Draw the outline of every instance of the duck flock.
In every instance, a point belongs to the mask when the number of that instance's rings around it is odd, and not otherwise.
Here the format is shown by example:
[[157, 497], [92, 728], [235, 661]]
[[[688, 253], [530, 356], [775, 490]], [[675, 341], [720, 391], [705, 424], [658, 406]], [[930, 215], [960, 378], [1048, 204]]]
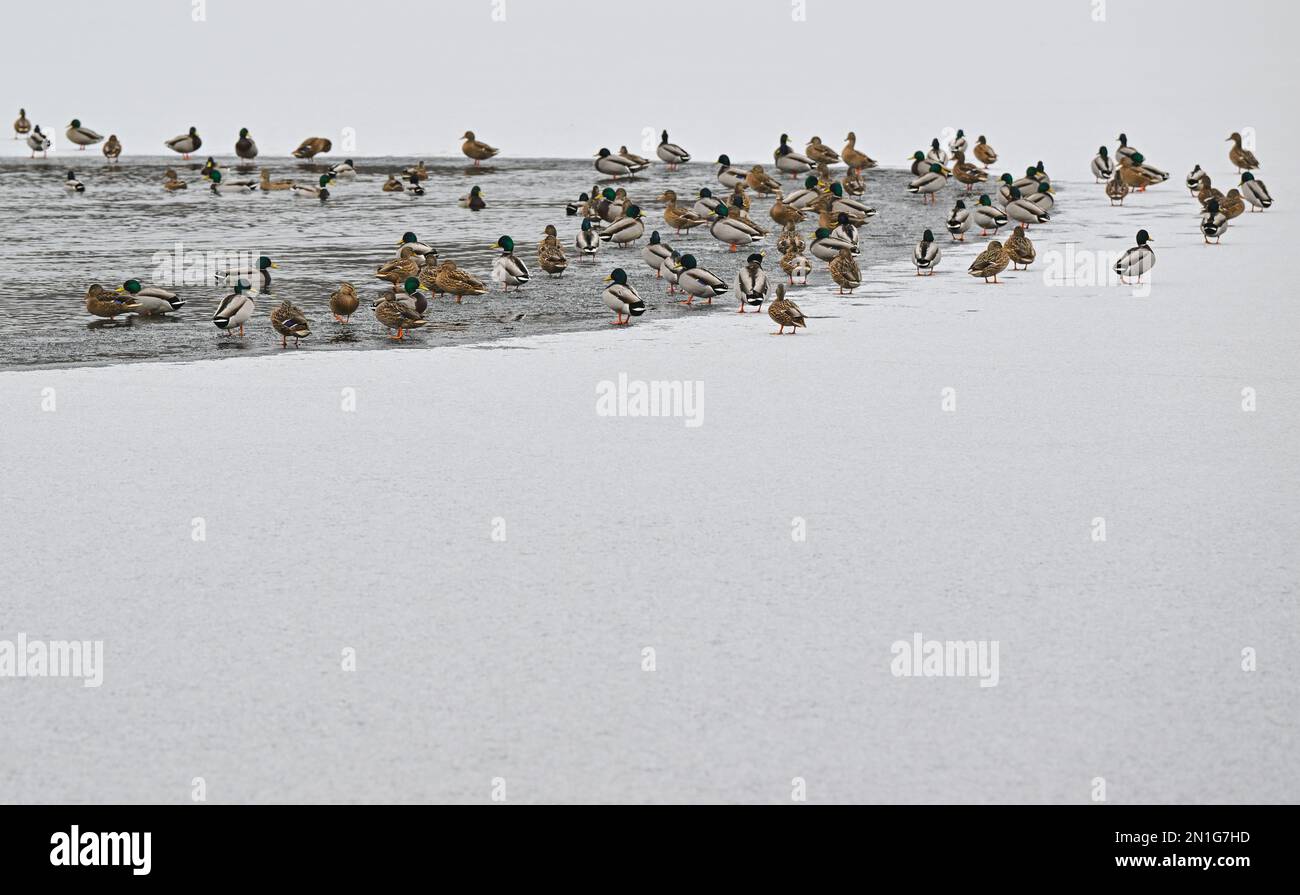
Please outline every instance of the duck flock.
[[[617, 153], [602, 147], [592, 158], [598, 182], [563, 209], [566, 217], [579, 218], [570, 246], [575, 258], [595, 261], [604, 247], [631, 249], [645, 239], [639, 259], [681, 304], [710, 303], [732, 290], [740, 312], [766, 310], [781, 334], [807, 327], [807, 318], [786, 295], [786, 286], [807, 285], [820, 260], [843, 295], [861, 286], [859, 231], [877, 212], [865, 203], [866, 173], [878, 164], [858, 148], [856, 134], [849, 131], [839, 152], [814, 135], [801, 154], [781, 134], [770, 173], [761, 165], [738, 167], [721, 154], [711, 181], [686, 198], [669, 189], [652, 200], [662, 206], [663, 229], [647, 233], [645, 203], [628, 190], [653, 163], [621, 146]], [[961, 186], [945, 225], [951, 241], [963, 242], [974, 227], [983, 238], [1013, 227], [1006, 241], [991, 239], [967, 269], [970, 275], [992, 284], [1006, 268], [1028, 269], [1038, 253], [1027, 232], [1050, 222], [1056, 194], [1041, 160], [1019, 177], [1007, 172], [991, 183], [989, 172], [999, 156], [983, 135], [972, 145], [959, 129], [945, 148], [937, 137], [908, 159], [912, 177], [906, 189], [923, 203], [936, 204], [953, 179]], [[396, 256], [374, 272], [387, 285], [370, 309], [395, 341], [427, 324], [431, 297], [444, 296], [457, 302], [489, 292], [488, 284], [409, 231], [396, 242]], [[1197, 164], [1185, 182], [1200, 204], [1200, 228], [1206, 244], [1218, 244], [1235, 216], [1270, 209], [1273, 201], [1264, 183], [1254, 175], [1260, 163], [1238, 132], [1231, 135], [1228, 155], [1241, 180], [1225, 196]], [[1115, 152], [1101, 145], [1090, 166], [1113, 206], [1170, 179], [1120, 134]], [[337, 186], [357, 180], [350, 158], [305, 181], [273, 181], [265, 168], [258, 179], [228, 176], [211, 157], [200, 170], [201, 184], [216, 195], [229, 191], [288, 191], [326, 203]], [[231, 288], [211, 318], [218, 330], [242, 337], [260, 296], [270, 292], [272, 260], [265, 256], [246, 268], [217, 271], [217, 281]], [[93, 283], [85, 295], [85, 307], [96, 318], [176, 313], [186, 304], [178, 293], [132, 279], [111, 290]], [[669, 232], [679, 236], [699, 227], [745, 259], [728, 280], [664, 241]], [[605, 279], [602, 299], [622, 326], [645, 313], [646, 305], [626, 268], [616, 266]], [[511, 235], [502, 235], [489, 279], [507, 292], [524, 288], [532, 276]], [[1121, 283], [1138, 280], [1155, 266], [1154, 240], [1144, 228], [1114, 266]], [[311, 335], [309, 312], [285, 299], [271, 311], [270, 322], [285, 347]], [[570, 253], [555, 224], [546, 225], [536, 251], [537, 266], [548, 276], [562, 277], [569, 268]], [[101, 143], [108, 164], [116, 164], [123, 146], [114, 134], [106, 138], [73, 118], [65, 136], [81, 149]], [[348, 325], [361, 304], [356, 287], [345, 281], [324, 302], [337, 325]], [[924, 230], [911, 256], [918, 276], [932, 276], [943, 255], [932, 230]], [[423, 195], [429, 174], [422, 162], [384, 180], [381, 190]], [[673, 172], [690, 164], [693, 156], [662, 132], [655, 154]], [[50, 149], [49, 138], [21, 112], [13, 128], [35, 154]], [[499, 155], [499, 150], [466, 131], [461, 152], [477, 166]], [[772, 290], [762, 252], [755, 250], [775, 229], [780, 273]], [[186, 160], [204, 145], [196, 127], [164, 143]], [[310, 136], [291, 154], [306, 161], [332, 150], [331, 140]], [[253, 163], [259, 152], [247, 128], [241, 129], [233, 148], [242, 163]], [[482, 189], [475, 185], [458, 203], [471, 213], [488, 207]], [[190, 185], [169, 169], [161, 187], [172, 192]], [[70, 192], [85, 193], [86, 185], [70, 170], [62, 184]], [[759, 212], [759, 201], [770, 202], [765, 215]]]

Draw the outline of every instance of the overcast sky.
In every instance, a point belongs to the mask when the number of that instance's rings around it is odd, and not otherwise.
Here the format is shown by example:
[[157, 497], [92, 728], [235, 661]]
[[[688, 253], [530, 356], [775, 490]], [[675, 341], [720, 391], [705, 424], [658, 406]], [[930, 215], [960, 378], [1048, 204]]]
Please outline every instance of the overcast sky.
[[863, 150], [891, 165], [951, 127], [986, 134], [1011, 168], [1044, 159], [1050, 170], [1084, 167], [1098, 144], [1125, 130], [1154, 163], [1175, 170], [1224, 155], [1227, 132], [1253, 126], [1265, 167], [1296, 145], [1295, 96], [1300, 87], [1293, 4], [1269, 1], [1106, 0], [1105, 21], [1093, 21], [1099, 0], [928, 0], [924, 3], [805, 0], [806, 21], [796, 21], [800, 0], [449, 0], [415, 4], [393, 0], [289, 2], [206, 0], [206, 21], [194, 21], [196, 0], [47, 0], [5, 4], [6, 53], [0, 54], [6, 125], [23, 105], [32, 119], [59, 136], [74, 115], [96, 131], [118, 133], [128, 154], [160, 154], [163, 140], [196, 125], [211, 151], [230, 155], [239, 127], [249, 127], [265, 155], [283, 155], [309, 134], [339, 139], [345, 127], [356, 129], [356, 154], [454, 155], [467, 127], [514, 156], [589, 156], [602, 146], [640, 145], [643, 133], [665, 129], [698, 158], [769, 159], [782, 130], [800, 147], [815, 133], [837, 148], [852, 128]]

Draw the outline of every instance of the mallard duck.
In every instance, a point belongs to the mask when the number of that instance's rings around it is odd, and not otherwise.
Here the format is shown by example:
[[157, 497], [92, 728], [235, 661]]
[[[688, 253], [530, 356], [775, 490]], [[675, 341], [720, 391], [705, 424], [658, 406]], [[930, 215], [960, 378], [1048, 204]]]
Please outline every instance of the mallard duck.
[[85, 193], [85, 187], [83, 183], [77, 179], [74, 171], [68, 171], [64, 183], [64, 187], [68, 192]]
[[249, 192], [258, 189], [258, 182], [247, 179], [224, 180], [222, 172], [214, 169], [208, 176], [210, 181], [210, 190], [213, 194], [221, 195], [227, 192]]
[[823, 195], [816, 177], [809, 176], [805, 179], [803, 187], [781, 197], [781, 201], [784, 205], [801, 210], [811, 207], [822, 199]]
[[337, 290], [331, 293], [329, 297], [329, 308], [336, 322], [343, 323], [350, 323], [350, 317], [359, 308], [359, 296], [354, 287], [348, 282], [342, 282]]
[[805, 154], [812, 161], [829, 165], [838, 164], [841, 160], [839, 153], [823, 143], [819, 136], [813, 136], [806, 147]]
[[411, 231], [407, 231], [398, 242], [399, 256], [402, 248], [408, 248], [414, 253], [421, 265], [436, 263], [438, 254], [436, 248], [419, 240], [415, 233]]
[[[403, 303], [395, 292], [386, 294], [373, 307], [375, 318], [389, 333], [388, 338], [399, 341], [403, 340], [407, 331], [426, 326], [427, 322], [413, 306]], [[396, 335], [392, 334], [395, 329]]]
[[329, 198], [330, 194], [328, 186], [331, 181], [329, 174], [323, 174], [319, 177], [317, 185], [293, 183], [292, 191], [295, 196], [311, 198], [316, 198], [323, 202]]
[[948, 155], [943, 149], [938, 139], [934, 138], [926, 155], [926, 160], [932, 163], [936, 163], [945, 166], [948, 161]]
[[202, 146], [202, 140], [195, 127], [191, 126], [187, 133], [165, 141], [165, 145], [173, 151], [181, 154], [183, 159], [187, 159]]
[[981, 236], [988, 236], [990, 230], [995, 235], [1000, 228], [1008, 223], [1008, 217], [1004, 212], [996, 208], [987, 194], [982, 194], [972, 212], [973, 223], [981, 228]]
[[514, 255], [514, 243], [511, 237], [503, 234], [491, 248], [501, 248], [501, 254], [494, 260], [491, 278], [494, 282], [501, 283], [503, 287], [503, 292], [508, 292], [511, 286], [518, 288], [530, 281], [530, 275], [525, 263]]
[[629, 203], [628, 195], [623, 188], [614, 189], [607, 187], [594, 197], [592, 208], [595, 214], [591, 216], [607, 223], [612, 223], [622, 218]]
[[1048, 182], [1040, 182], [1035, 190], [1027, 195], [1026, 199], [1037, 206], [1043, 212], [1050, 212], [1055, 206], [1054, 191]]
[[580, 214], [584, 216], [589, 216], [591, 212], [589, 205], [591, 201], [590, 197], [586, 192], [582, 192], [576, 202], [571, 202], [566, 205], [566, 216], [576, 216]]
[[865, 194], [866, 188], [866, 184], [865, 180], [858, 169], [854, 168], [848, 169], [842, 182], [845, 192], [855, 196], [860, 196]]
[[229, 334], [237, 326], [241, 339], [244, 334], [243, 330], [244, 324], [251, 317], [254, 310], [254, 299], [248, 292], [249, 282], [239, 278], [234, 285], [234, 292], [222, 299], [212, 318], [217, 328]]
[[548, 224], [544, 230], [544, 237], [538, 246], [537, 252], [539, 265], [544, 272], [553, 276], [561, 276], [567, 267], [568, 259], [558, 239], [558, 232], [554, 226]]
[[941, 258], [941, 250], [935, 242], [932, 231], [928, 229], [923, 233], [921, 241], [916, 245], [913, 254], [913, 263], [917, 270], [917, 275], [932, 275]]
[[779, 263], [782, 270], [788, 275], [791, 285], [795, 284], [797, 279], [799, 285], [807, 285], [807, 280], [812, 271], [812, 262], [803, 254], [801, 249], [797, 250], [792, 248], [783, 253]]
[[293, 181], [285, 180], [272, 181], [270, 177], [270, 170], [262, 167], [260, 174], [259, 188], [263, 191], [285, 191], [293, 188]]
[[845, 164], [853, 171], [859, 172], [876, 167], [876, 162], [856, 148], [856, 134], [850, 130], [846, 137], [846, 144], [841, 153], [841, 157]]
[[1118, 136], [1119, 146], [1116, 152], [1116, 156], [1118, 160], [1129, 158], [1138, 153], [1137, 149], [1128, 145], [1127, 133], [1122, 133]]
[[745, 185], [760, 195], [780, 195], [781, 189], [779, 182], [766, 173], [761, 165], [753, 165], [745, 178]]
[[209, 156], [201, 168], [199, 174], [201, 178], [209, 178], [212, 172], [219, 170], [220, 166], [213, 157]]
[[390, 293], [386, 295], [382, 294], [380, 300], [389, 297], [422, 319], [430, 305], [426, 296], [420, 290], [424, 282], [419, 277], [408, 277], [401, 285], [399, 290], [398, 284], [394, 284]]
[[964, 201], [959, 199], [955, 204], [946, 222], [946, 227], [954, 241], [965, 241], [965, 235], [971, 224], [971, 212], [967, 208]]
[[413, 166], [409, 166], [403, 170], [403, 176], [408, 178], [415, 177], [421, 181], [429, 179], [427, 168], [423, 160]]
[[280, 269], [268, 256], [260, 256], [256, 264], [245, 267], [229, 268], [220, 268], [215, 271], [215, 278], [217, 285], [229, 285], [243, 281], [245, 290], [249, 290], [252, 283], [257, 283], [256, 292], [269, 292], [272, 284], [271, 269]]
[[688, 163], [692, 157], [679, 146], [670, 142], [668, 133], [665, 129], [661, 135], [661, 140], [656, 151], [659, 158], [668, 164], [669, 170], [675, 170], [679, 165]]
[[954, 163], [952, 169], [953, 176], [961, 183], [965, 184], [968, 193], [974, 184], [987, 182], [988, 175], [982, 168], [966, 161], [963, 150], [956, 150], [953, 154]]
[[989, 243], [987, 248], [973, 261], [968, 270], [972, 276], [984, 279], [986, 283], [990, 282], [997, 283], [997, 277], [1008, 265], [1010, 260], [1008, 254], [999, 242], [995, 240]]
[[876, 215], [876, 210], [872, 207], [845, 195], [842, 183], [832, 183], [826, 195], [826, 208], [832, 215], [848, 214], [855, 225], [860, 225]]
[[27, 138], [26, 142], [31, 150], [31, 158], [34, 158], [37, 151], [42, 152], [44, 158], [48, 158], [48, 150], [51, 145], [51, 141], [42, 133], [39, 125], [35, 125]]
[[1136, 159], [1142, 159], [1141, 153], [1134, 156], [1120, 157], [1117, 172], [1126, 185], [1132, 190], [1144, 191], [1149, 186], [1160, 182], [1159, 178], [1148, 172], [1144, 168]]
[[304, 313], [288, 300], [283, 300], [281, 304], [270, 314], [270, 322], [275, 331], [282, 335], [282, 347], [287, 347], [287, 337], [295, 337], [295, 348], [300, 340], [311, 335], [310, 324]]
[[1143, 229], [1138, 231], [1136, 238], [1136, 246], [1127, 250], [1115, 264], [1114, 269], [1119, 276], [1121, 283], [1126, 284], [1129, 277], [1136, 277], [1140, 285], [1142, 276], [1153, 268], [1156, 260], [1154, 251], [1149, 246], [1151, 240], [1147, 230]]
[[977, 138], [976, 144], [972, 151], [976, 159], [986, 168], [997, 162], [998, 156], [996, 152], [987, 142], [985, 136], [981, 135]]
[[833, 238], [840, 239], [857, 247], [859, 232], [857, 227], [847, 213], [841, 213], [835, 216], [834, 227], [831, 234]]
[[463, 135], [462, 153], [473, 161], [476, 167], [499, 154], [500, 150], [477, 139], [473, 131], [466, 131]]
[[1012, 201], [1012, 190], [1019, 190], [1023, 195], [1031, 191], [1036, 191], [1038, 184], [1037, 179], [1033, 176], [1035, 169], [1029, 167], [1025, 176], [1016, 179], [1009, 173], [1004, 173], [999, 180], [998, 192], [999, 200], [1004, 206]]
[[1245, 212], [1246, 204], [1239, 190], [1235, 188], [1231, 188], [1220, 205], [1221, 210], [1226, 217], [1230, 220], [1234, 219]]
[[664, 262], [670, 258], [673, 252], [672, 247], [662, 242], [660, 234], [657, 230], [651, 233], [649, 243], [641, 252], [642, 259], [656, 274], [657, 279], [662, 277], [662, 269]]
[[769, 211], [770, 218], [779, 225], [785, 227], [795, 224], [804, 220], [806, 216], [802, 210], [786, 204], [779, 195]]
[[234, 148], [237, 156], [241, 159], [250, 161], [256, 158], [258, 154], [258, 148], [249, 131], [247, 128], [241, 128]]
[[598, 172], [609, 176], [616, 180], [621, 177], [630, 177], [644, 170], [643, 166], [623, 157], [611, 154], [608, 148], [601, 148], [595, 157], [595, 167]]
[[1196, 194], [1200, 187], [1200, 179], [1207, 174], [1198, 163], [1187, 176], [1185, 180], [1185, 184], [1192, 195]]
[[1153, 184], [1167, 181], [1170, 177], [1169, 173], [1150, 164], [1141, 153], [1136, 153], [1130, 159], [1133, 164], [1141, 169], [1144, 174]]
[[425, 188], [420, 185], [420, 179], [418, 175], [412, 174], [408, 176], [408, 183], [407, 192], [414, 196], [419, 197], [425, 195]]
[[954, 137], [949, 144], [949, 150], [955, 158], [957, 153], [966, 153], [968, 146], [968, 142], [963, 129], [958, 129]]
[[1114, 172], [1114, 165], [1109, 155], [1108, 149], [1105, 145], [1098, 147], [1098, 152], [1091, 163], [1091, 171], [1097, 183], [1108, 181]]
[[1213, 187], [1210, 177], [1207, 175], [1202, 175], [1197, 194], [1197, 198], [1203, 208], [1211, 199], [1215, 199], [1221, 203], [1225, 197], [1221, 191]]
[[1226, 141], [1234, 144], [1229, 153], [1229, 160], [1240, 172], [1244, 170], [1254, 170], [1260, 167], [1258, 159], [1251, 150], [1244, 148], [1242, 135], [1237, 132], [1233, 132]]
[[680, 257], [681, 272], [677, 276], [677, 286], [689, 296], [681, 302], [692, 306], [695, 298], [706, 298], [706, 304], [712, 304], [712, 298], [727, 292], [729, 288], [724, 281], [707, 269], [699, 267], [694, 256], [687, 254]]
[[120, 141], [115, 134], [110, 134], [102, 149], [103, 154], [109, 163], [115, 163], [119, 158], [122, 152], [122, 146]]
[[334, 179], [342, 178], [346, 178], [350, 179], [355, 177], [356, 171], [352, 159], [348, 159], [343, 162], [334, 164], [329, 167], [328, 172]]
[[1025, 232], [1024, 227], [1017, 225], [1003, 247], [1011, 262], [1013, 270], [1018, 270], [1022, 267], [1026, 269], [1035, 260], [1036, 252], [1034, 245]]
[[463, 296], [476, 296], [485, 294], [488, 290], [485, 284], [467, 271], [458, 268], [454, 262], [444, 261], [438, 268], [435, 280], [439, 291], [443, 294], [455, 296], [456, 302], [461, 304]]
[[927, 204], [937, 204], [937, 193], [946, 185], [948, 177], [940, 163], [932, 161], [927, 172], [909, 182], [908, 191], [915, 195], [920, 195]]
[[782, 254], [792, 251], [801, 252], [805, 249], [805, 243], [794, 224], [787, 224], [783, 229], [777, 240], [777, 250]]
[[1251, 205], [1253, 211], [1263, 211], [1271, 207], [1273, 201], [1265, 184], [1255, 178], [1251, 172], [1243, 172], [1240, 185], [1242, 194]]
[[670, 251], [669, 257], [662, 264], [660, 270], [664, 280], [668, 283], [668, 294], [675, 294], [680, 276], [685, 270], [681, 263], [682, 255], [674, 249]]
[[1105, 188], [1105, 192], [1109, 199], [1112, 206], [1117, 204], [1122, 205], [1126, 196], [1129, 192], [1129, 187], [1124, 181], [1121, 171], [1118, 167], [1111, 178], [1107, 183]]
[[68, 140], [79, 147], [82, 152], [86, 146], [96, 144], [104, 140], [104, 137], [91, 129], [83, 126], [79, 119], [73, 119], [67, 128], [66, 135]]
[[626, 207], [623, 217], [611, 223], [603, 229], [600, 235], [600, 239], [605, 242], [610, 242], [619, 247], [626, 247], [642, 237], [645, 231], [642, 212], [639, 206], [632, 204]]
[[909, 159], [909, 170], [913, 177], [920, 177], [930, 173], [930, 168], [933, 163], [927, 158], [924, 152], [917, 150]]
[[397, 179], [396, 175], [390, 173], [387, 177], [386, 181], [382, 186], [382, 191], [387, 192], [404, 192], [405, 188], [401, 181]]
[[735, 282], [735, 288], [740, 302], [739, 313], [744, 313], [746, 305], [757, 307], [760, 312], [769, 288], [768, 279], [762, 267], [764, 256], [760, 253], [754, 253], [748, 256], [745, 266], [738, 270]]
[[730, 189], [745, 182], [749, 173], [738, 167], [733, 167], [728, 155], [723, 154], [718, 157], [717, 162], [719, 169], [716, 175], [717, 179], [725, 187]]
[[714, 196], [710, 189], [706, 188], [700, 188], [697, 199], [691, 209], [692, 213], [699, 217], [707, 219], [714, 215], [720, 205], [724, 204], [721, 200]]
[[327, 138], [319, 137], [310, 137], [304, 140], [291, 154], [297, 158], [307, 160], [313, 159], [316, 155], [330, 152], [332, 148], [332, 141]]
[[748, 212], [751, 206], [751, 202], [746, 193], [744, 182], [736, 185], [732, 193], [725, 201], [731, 210], [732, 216], [740, 216], [744, 218], [748, 218]]
[[15, 135], [14, 140], [27, 135], [31, 129], [31, 123], [26, 116], [25, 109], [20, 108], [20, 114], [13, 124]]
[[579, 252], [581, 257], [594, 258], [601, 244], [600, 236], [592, 227], [592, 221], [588, 218], [584, 218], [574, 244]]
[[618, 152], [619, 156], [628, 160], [643, 169], [648, 168], [651, 163], [649, 159], [643, 157], [631, 152], [626, 145], [621, 145]]
[[1024, 198], [1018, 188], [1011, 187], [1011, 199], [1004, 209], [1007, 217], [1011, 220], [1023, 225], [1027, 228], [1031, 225], [1037, 223], [1044, 223], [1050, 220], [1050, 215], [1042, 210], [1034, 203]]
[[410, 246], [404, 245], [399, 252], [399, 257], [385, 263], [378, 268], [376, 274], [377, 278], [391, 283], [395, 286], [418, 274], [421, 266], [416, 253]]
[[613, 325], [626, 325], [630, 323], [631, 318], [641, 316], [645, 310], [645, 304], [634, 287], [629, 284], [626, 271], [617, 267], [604, 281], [609, 284], [602, 293], [605, 305], [616, 312], [617, 319]]
[[96, 317], [112, 319], [119, 315], [139, 310], [140, 304], [134, 298], [117, 297], [98, 284], [92, 284], [87, 291], [85, 298], [85, 306], [87, 311]]
[[814, 233], [812, 241], [809, 248], [814, 257], [829, 262], [839, 255], [840, 251], [846, 249], [853, 254], [858, 254], [860, 250], [856, 244], [841, 237], [835, 237], [830, 229], [820, 226]]
[[784, 327], [791, 326], [791, 334], [795, 334], [798, 328], [806, 328], [806, 318], [796, 304], [785, 297], [785, 284], [777, 284], [776, 297], [769, 306], [768, 311], [769, 317], [780, 326], [776, 335], [784, 334]]
[[806, 156], [795, 152], [788, 144], [789, 138], [787, 134], [781, 134], [779, 146], [774, 151], [774, 158], [777, 169], [791, 176], [804, 175], [814, 167], [813, 161]]
[[469, 193], [461, 197], [458, 202], [459, 206], [476, 212], [486, 208], [486, 203], [482, 196], [481, 187], [476, 185], [472, 187]]
[[665, 222], [680, 235], [684, 230], [688, 231], [693, 228], [706, 223], [707, 219], [697, 214], [691, 209], [685, 209], [678, 205], [678, 198], [676, 192], [672, 190], [667, 190], [657, 199], [666, 203], [664, 211]]
[[760, 241], [763, 234], [752, 224], [742, 219], [730, 215], [729, 206], [720, 203], [714, 212], [715, 219], [710, 226], [710, 232], [714, 238], [723, 243], [729, 245], [729, 251], [736, 252], [739, 245], [746, 245]]
[[129, 295], [131, 300], [138, 304], [137, 312], [142, 316], [160, 315], [179, 310], [187, 303], [175, 293], [157, 286], [144, 287], [137, 279], [129, 279], [116, 289], [117, 294]]
[[188, 184], [178, 178], [177, 173], [173, 170], [169, 169], [164, 172], [164, 177], [163, 188], [169, 191], [173, 191], [187, 188]]
[[861, 272], [850, 249], [844, 248], [829, 262], [829, 271], [832, 278], [840, 288], [838, 294], [850, 294], [861, 285]]

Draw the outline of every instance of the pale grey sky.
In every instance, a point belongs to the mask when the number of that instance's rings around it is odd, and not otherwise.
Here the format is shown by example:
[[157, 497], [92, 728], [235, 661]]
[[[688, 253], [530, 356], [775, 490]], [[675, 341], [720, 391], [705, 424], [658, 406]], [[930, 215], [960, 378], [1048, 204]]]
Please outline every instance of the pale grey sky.
[[1291, 43], [1299, 17], [1290, 4], [1253, 0], [1107, 0], [1105, 22], [1092, 21], [1097, 0], [932, 0], [926, 3], [806, 0], [806, 21], [795, 21], [795, 0], [444, 0], [416, 5], [390, 0], [303, 3], [206, 0], [206, 21], [193, 21], [194, 0], [133, 0], [127, 3], [49, 0], [4, 7], [8, 46], [0, 61], [7, 126], [19, 107], [58, 137], [74, 115], [96, 130], [118, 133], [128, 154], [160, 154], [163, 140], [196, 125], [211, 152], [230, 155], [239, 127], [249, 127], [265, 155], [284, 155], [304, 137], [356, 130], [356, 154], [454, 155], [467, 127], [513, 156], [589, 156], [602, 146], [632, 146], [663, 128], [697, 157], [768, 160], [782, 130], [800, 147], [814, 133], [838, 148], [847, 130], [857, 131], [860, 148], [893, 165], [949, 127], [988, 135], [1010, 169], [1043, 158], [1051, 170], [1085, 167], [1097, 145], [1124, 130], [1157, 164], [1175, 171], [1223, 155], [1228, 131], [1255, 127], [1261, 158], [1279, 160], [1297, 137], [1291, 99], [1300, 87], [1300, 64]]

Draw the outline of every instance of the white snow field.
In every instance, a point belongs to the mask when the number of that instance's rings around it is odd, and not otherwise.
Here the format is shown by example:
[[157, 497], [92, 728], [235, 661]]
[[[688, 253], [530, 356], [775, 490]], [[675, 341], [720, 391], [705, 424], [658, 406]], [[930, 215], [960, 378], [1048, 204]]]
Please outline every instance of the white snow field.
[[[296, 353], [261, 359], [0, 373], [3, 571], [0, 640], [103, 640], [103, 686], [65, 678], [0, 678], [0, 800], [7, 802], [190, 802], [200, 777], [209, 802], [485, 802], [503, 789], [508, 802], [790, 802], [802, 777], [808, 802], [1067, 802], [1120, 802], [1285, 802], [1300, 799], [1300, 613], [1296, 612], [1300, 525], [1295, 192], [1270, 173], [1275, 208], [1236, 220], [1219, 247], [1203, 246], [1179, 167], [1170, 182], [1113, 210], [1094, 184], [1066, 184], [1053, 223], [1031, 231], [1041, 256], [1034, 268], [987, 287], [964, 273], [981, 241], [949, 246], [935, 277], [917, 280], [905, 259], [870, 271], [856, 296], [836, 297], [821, 263], [812, 286], [792, 294], [811, 317], [807, 331], [778, 339], [769, 318], [716, 313], [656, 324], [654, 309], [630, 327], [439, 350]], [[1141, 226], [1150, 230], [1159, 257], [1149, 295], [1113, 285], [1046, 285], [1047, 251], [1123, 251]], [[703, 383], [702, 413], [689, 420], [598, 415], [598, 388], [619, 379]], [[971, 676], [895, 676], [893, 644], [923, 640], [997, 642], [996, 687]], [[635, 261], [631, 280], [654, 305], [667, 300]], [[263, 307], [249, 337], [271, 338]]]

